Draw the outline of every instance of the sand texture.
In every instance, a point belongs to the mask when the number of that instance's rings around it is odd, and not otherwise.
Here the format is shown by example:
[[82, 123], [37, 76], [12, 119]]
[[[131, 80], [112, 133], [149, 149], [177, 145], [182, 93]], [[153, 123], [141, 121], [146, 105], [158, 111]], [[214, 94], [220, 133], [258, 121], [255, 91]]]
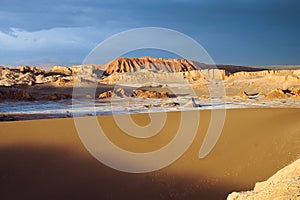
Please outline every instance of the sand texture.
[[[117, 171], [104, 165], [91, 156], [80, 141], [72, 118], [64, 119], [54, 119], [6, 122], [0, 122], [0, 200], [29, 199], [149, 199], [225, 199], [232, 191], [243, 191], [252, 189], [255, 183], [265, 180], [282, 168], [299, 158], [300, 152], [300, 109], [237, 109], [235, 110], [228, 110], [224, 128], [216, 145], [209, 155], [203, 159], [198, 159], [198, 154], [210, 121], [210, 111], [192, 111], [201, 113], [201, 122], [194, 142], [182, 157], [168, 167], [151, 173], [133, 174]], [[136, 152], [146, 152], [158, 149], [170, 142], [175, 135], [180, 119], [180, 112], [169, 112], [167, 116], [167, 121], [164, 128], [156, 136], [146, 139], [133, 138], [125, 134], [116, 126], [112, 116], [97, 116], [99, 123], [106, 131], [107, 135], [113, 143], [126, 150]], [[146, 114], [135, 114], [131, 116], [139, 125], [147, 125], [150, 117]], [[96, 117], [85, 117], [92, 119]]]

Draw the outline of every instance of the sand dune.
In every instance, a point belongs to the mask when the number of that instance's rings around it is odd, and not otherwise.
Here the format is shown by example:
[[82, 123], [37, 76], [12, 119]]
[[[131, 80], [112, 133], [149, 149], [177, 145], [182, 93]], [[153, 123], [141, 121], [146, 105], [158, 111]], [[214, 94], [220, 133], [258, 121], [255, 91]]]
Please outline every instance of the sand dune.
[[[93, 158], [83, 146], [78, 136], [72, 119], [60, 119], [6, 122], [0, 123], [0, 199], [118, 199], [226, 199], [227, 195], [233, 191], [251, 190], [256, 182], [265, 180], [277, 171], [300, 157], [300, 128], [299, 123], [300, 109], [242, 109], [240, 110], [228, 110], [224, 128], [221, 137], [213, 150], [206, 158], [199, 160], [197, 156], [210, 120], [210, 111], [200, 111], [201, 121], [197, 135], [193, 143], [186, 153], [176, 162], [164, 169], [154, 172], [142, 174], [130, 174], [117, 171], [103, 165]], [[167, 113], [168, 120], [164, 129], [157, 135], [148, 139], [131, 138], [115, 126], [112, 116], [98, 116], [99, 123], [111, 133], [107, 135], [116, 145], [128, 150], [139, 152], [146, 152], [160, 148], [173, 138], [172, 132], [176, 130], [180, 117], [180, 113], [176, 112]], [[145, 125], [150, 122], [147, 114], [136, 114], [131, 116], [138, 124]]]

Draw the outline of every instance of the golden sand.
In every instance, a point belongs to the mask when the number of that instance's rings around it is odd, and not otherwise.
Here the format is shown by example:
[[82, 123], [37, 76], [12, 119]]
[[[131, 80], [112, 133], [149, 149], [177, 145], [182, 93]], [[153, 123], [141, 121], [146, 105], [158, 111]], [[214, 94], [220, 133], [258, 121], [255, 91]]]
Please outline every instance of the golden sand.
[[[117, 171], [102, 164], [90, 155], [81, 142], [75, 128], [73, 119], [55, 119], [9, 122], [0, 122], [0, 199], [154, 199], [225, 199], [230, 192], [251, 189], [255, 183], [266, 179], [280, 169], [300, 157], [300, 109], [236, 109], [227, 111], [225, 125], [220, 138], [214, 148], [206, 158], [199, 159], [198, 154], [210, 120], [210, 111], [192, 111], [200, 112], [201, 118], [200, 126], [194, 142], [181, 158], [171, 165], [161, 170], [149, 173], [139, 174], [131, 174]], [[112, 116], [97, 116], [99, 123], [109, 132], [107, 135], [113, 143], [127, 150], [137, 152], [144, 152], [156, 150], [168, 143], [174, 137], [180, 118], [180, 112], [169, 112], [165, 128], [156, 136], [146, 139], [137, 139], [124, 134], [114, 123]], [[135, 122], [141, 125], [147, 125], [150, 117], [146, 114], [135, 114], [131, 116]]]

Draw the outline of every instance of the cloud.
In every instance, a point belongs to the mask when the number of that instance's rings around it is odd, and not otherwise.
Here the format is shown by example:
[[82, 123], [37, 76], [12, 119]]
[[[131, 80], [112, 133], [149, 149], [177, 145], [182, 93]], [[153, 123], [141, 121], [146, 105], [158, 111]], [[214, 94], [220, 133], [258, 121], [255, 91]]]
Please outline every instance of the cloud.
[[73, 47], [90, 47], [96, 44], [89, 40], [89, 38], [96, 36], [96, 33], [99, 33], [99, 30], [89, 27], [82, 27], [78, 28], [56, 28], [44, 30], [29, 32], [25, 30], [16, 28], [11, 28], [11, 31], [8, 33], [0, 32], [0, 42], [1, 46], [7, 50], [17, 50], [15, 51], [22, 50], [33, 51], [49, 49], [54, 48], [54, 47], [60, 49], [65, 49]]
[[100, 42], [111, 35], [113, 33], [117, 33], [123, 29], [87, 27], [62, 27], [58, 28], [46, 29], [32, 32], [17, 28], [11, 28], [9, 32], [5, 33], [0, 31], [0, 63], [19, 63], [22, 61], [26, 63], [31, 63], [34, 61], [39, 61], [39, 63], [53, 61], [62, 63], [80, 63], [87, 54]]
[[76, 62], [82, 58], [98, 43], [115, 33], [132, 28], [151, 26], [169, 28], [182, 32], [194, 38], [210, 51], [217, 62], [239, 64], [262, 64], [299, 63], [299, 41], [298, 37], [300, 33], [299, 22], [299, 13], [300, 1], [294, 0], [267, 0], [263, 1], [255, 0], [230, 0], [226, 1], [220, 0], [171, 0], [163, 1], [159, 0], [143, 1], [134, 0], [129, 2], [124, 0], [108, 1], [88, 0], [55, 0], [51, 1], [41, 0], [30, 0], [26, 1], [14, 0], [0, 0], [0, 62], [14, 62], [21, 60], [49, 58], [63, 62], [76, 60]]

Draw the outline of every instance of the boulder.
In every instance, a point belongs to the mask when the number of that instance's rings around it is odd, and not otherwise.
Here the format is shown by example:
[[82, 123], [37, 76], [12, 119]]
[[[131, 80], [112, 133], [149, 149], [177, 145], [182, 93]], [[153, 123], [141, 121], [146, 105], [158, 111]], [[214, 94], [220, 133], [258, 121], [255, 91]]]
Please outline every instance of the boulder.
[[109, 90], [109, 91], [104, 92], [100, 94], [99, 94], [98, 98], [100, 99], [109, 98], [113, 97], [114, 95], [113, 91]]
[[168, 93], [163, 91], [164, 92], [151, 91], [135, 90], [133, 90], [133, 94], [132, 92], [131, 97], [140, 98], [168, 98], [169, 96], [169, 94]]
[[127, 97], [130, 95], [122, 88], [118, 88], [114, 90], [111, 90], [104, 92], [100, 94], [99, 94], [98, 98], [101, 99], [114, 97], [115, 96], [123, 98]]

